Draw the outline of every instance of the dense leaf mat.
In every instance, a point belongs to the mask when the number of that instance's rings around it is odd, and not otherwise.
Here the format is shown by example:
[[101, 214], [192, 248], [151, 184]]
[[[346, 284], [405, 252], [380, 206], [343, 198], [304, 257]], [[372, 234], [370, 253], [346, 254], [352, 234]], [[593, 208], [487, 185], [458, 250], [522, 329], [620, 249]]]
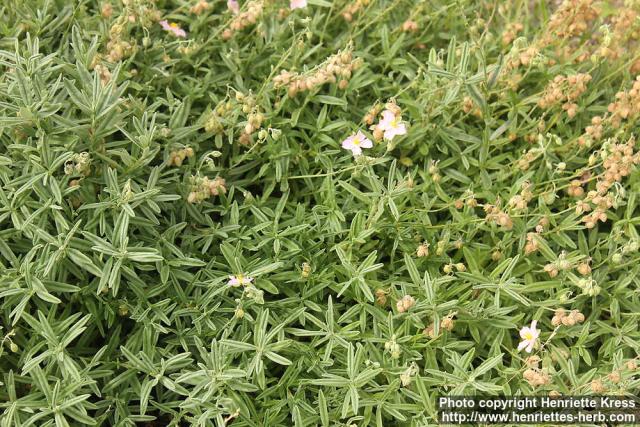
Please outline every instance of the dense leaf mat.
[[634, 136], [640, 115], [639, 2], [579, 0], [547, 1], [271, 0], [3, 0], [0, 7], [0, 426], [423, 426], [437, 423], [436, 397], [443, 394], [574, 394], [638, 392], [636, 361], [639, 353], [638, 156]]

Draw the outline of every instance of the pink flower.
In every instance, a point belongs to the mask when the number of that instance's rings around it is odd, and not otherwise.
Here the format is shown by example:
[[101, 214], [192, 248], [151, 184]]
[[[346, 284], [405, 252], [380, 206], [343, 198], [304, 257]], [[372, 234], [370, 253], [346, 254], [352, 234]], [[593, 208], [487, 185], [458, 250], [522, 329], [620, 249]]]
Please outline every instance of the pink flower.
[[239, 14], [240, 7], [238, 1], [236, 0], [227, 0], [227, 6], [230, 11], [234, 14]]
[[400, 135], [405, 135], [407, 132], [406, 125], [401, 122], [401, 118], [396, 116], [393, 112], [389, 110], [382, 111], [382, 119], [379, 123], [378, 126], [380, 130], [384, 131], [384, 139], [391, 141], [395, 136]]
[[369, 148], [373, 147], [372, 141], [367, 138], [360, 130], [356, 134], [352, 135], [345, 139], [342, 143], [342, 148], [352, 151], [354, 156], [361, 155], [362, 153], [362, 148]]
[[164, 20], [159, 22], [159, 23], [165, 31], [173, 33], [174, 36], [178, 37], [185, 38], [187, 35], [186, 31], [180, 28], [177, 23], [170, 23], [166, 20]]
[[520, 331], [520, 336], [522, 339], [518, 346], [518, 351], [525, 349], [526, 353], [531, 353], [536, 342], [539, 336], [541, 331], [536, 328], [537, 320], [533, 320], [530, 327], [524, 326]]
[[290, 0], [290, 9], [293, 10], [297, 9], [304, 8], [307, 6], [307, 0]]
[[233, 275], [229, 276], [228, 286], [229, 285], [234, 287], [238, 287], [242, 285], [247, 285], [251, 283], [254, 279], [251, 277], [245, 276], [241, 274], [240, 275], [234, 276]]

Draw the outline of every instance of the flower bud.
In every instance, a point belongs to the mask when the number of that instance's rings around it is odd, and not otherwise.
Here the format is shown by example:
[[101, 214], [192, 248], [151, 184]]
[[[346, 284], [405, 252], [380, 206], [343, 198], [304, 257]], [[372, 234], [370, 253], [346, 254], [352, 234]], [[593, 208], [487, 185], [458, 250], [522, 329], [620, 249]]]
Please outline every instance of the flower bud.
[[450, 331], [454, 328], [455, 322], [451, 317], [446, 317], [442, 319], [441, 323], [441, 327], [446, 330], [449, 331]]
[[591, 269], [590, 265], [586, 262], [583, 262], [577, 266], [577, 269], [578, 273], [584, 276], [588, 275], [591, 273]]
[[429, 245], [425, 243], [419, 245], [416, 251], [416, 255], [419, 257], [424, 257], [428, 256], [429, 252]]
[[596, 379], [591, 382], [591, 391], [594, 393], [598, 394], [606, 392], [606, 388], [600, 379]]
[[123, 317], [128, 315], [130, 313], [126, 304], [120, 304], [118, 308], [118, 311], [119, 315]]

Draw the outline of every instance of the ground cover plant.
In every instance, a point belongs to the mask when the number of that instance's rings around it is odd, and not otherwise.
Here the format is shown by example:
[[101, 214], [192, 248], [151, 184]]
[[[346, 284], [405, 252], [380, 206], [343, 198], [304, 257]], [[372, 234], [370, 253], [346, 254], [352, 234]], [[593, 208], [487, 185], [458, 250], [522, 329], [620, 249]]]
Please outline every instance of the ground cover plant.
[[637, 393], [639, 384], [639, 188], [637, 122], [640, 112], [640, 1], [313, 0], [3, 0], [0, 9], [0, 426], [423, 426], [437, 423], [436, 397], [445, 394], [567, 395]]

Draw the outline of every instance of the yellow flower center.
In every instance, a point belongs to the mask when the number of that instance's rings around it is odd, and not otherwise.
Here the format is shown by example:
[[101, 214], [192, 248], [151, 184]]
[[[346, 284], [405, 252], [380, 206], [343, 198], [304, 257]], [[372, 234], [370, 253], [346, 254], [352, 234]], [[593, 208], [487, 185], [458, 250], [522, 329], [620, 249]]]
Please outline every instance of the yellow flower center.
[[353, 145], [355, 146], [359, 146], [361, 143], [360, 139], [357, 137], [356, 136], [353, 140]]
[[244, 276], [241, 274], [237, 276], [237, 280], [241, 283], [245, 282], [244, 281]]
[[533, 334], [531, 332], [527, 332], [524, 334], [524, 338], [529, 341], [531, 341], [533, 338]]
[[178, 28], [178, 24], [176, 23], [170, 23], [170, 27], [174, 28]]
[[396, 118], [391, 121], [390, 126], [393, 128], [397, 128], [398, 126], [398, 122], [397, 118]]

